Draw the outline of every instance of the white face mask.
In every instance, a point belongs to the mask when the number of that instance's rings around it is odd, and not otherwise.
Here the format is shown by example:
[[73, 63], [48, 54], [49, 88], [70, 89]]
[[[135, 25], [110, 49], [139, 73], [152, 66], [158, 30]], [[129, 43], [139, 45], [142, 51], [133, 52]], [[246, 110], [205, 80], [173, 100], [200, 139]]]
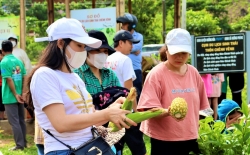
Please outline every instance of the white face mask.
[[15, 41], [11, 41], [11, 42], [14, 48], [16, 46], [16, 42]]
[[96, 68], [101, 69], [103, 68], [106, 62], [106, 60], [108, 56], [109, 55], [104, 53], [94, 54], [90, 54], [89, 52], [89, 55], [87, 59], [88, 59], [90, 63], [96, 67]]
[[69, 65], [71, 68], [76, 69], [82, 66], [84, 63], [86, 59], [87, 55], [87, 51], [78, 52], [74, 51], [69, 45], [66, 48], [69, 53], [70, 53], [70, 57], [69, 59], [67, 55], [67, 60], [69, 64]]

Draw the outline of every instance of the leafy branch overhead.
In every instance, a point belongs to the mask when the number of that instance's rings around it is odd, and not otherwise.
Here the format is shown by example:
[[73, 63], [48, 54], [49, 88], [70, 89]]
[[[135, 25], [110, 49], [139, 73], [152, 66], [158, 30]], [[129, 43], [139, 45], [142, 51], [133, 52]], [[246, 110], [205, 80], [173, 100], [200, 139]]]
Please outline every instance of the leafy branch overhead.
[[[250, 3], [245, 0], [187, 0], [186, 25], [188, 31], [194, 35], [203, 35], [223, 33], [232, 33], [250, 29], [249, 21], [250, 19], [249, 9]], [[139, 22], [136, 28], [137, 31], [143, 34], [144, 38], [144, 44], [163, 43], [162, 14], [163, 16], [162, 1], [154, 0], [132, 0], [132, 14], [136, 15]], [[47, 2], [46, 0], [42, 3], [32, 3], [32, 0], [26, 0], [26, 31], [27, 33], [26, 50], [32, 61], [36, 61], [41, 52], [47, 44], [45, 43], [34, 43], [33, 38], [29, 34], [34, 34], [37, 36], [46, 36], [45, 30], [46, 30], [48, 24], [47, 19]], [[19, 15], [20, 11], [20, 7], [19, 0], [0, 0], [0, 16]], [[166, 32], [174, 28], [174, 0], [166, 0]], [[61, 3], [55, 3], [54, 6], [55, 19], [57, 19], [65, 16], [65, 4]], [[70, 5], [70, 10], [79, 9], [88, 9], [92, 7], [91, 3], [72, 2]], [[115, 7], [116, 0], [101, 0], [105, 3], [95, 5], [98, 8], [111, 7]], [[125, 12], [128, 12], [128, 0], [125, 0]]]

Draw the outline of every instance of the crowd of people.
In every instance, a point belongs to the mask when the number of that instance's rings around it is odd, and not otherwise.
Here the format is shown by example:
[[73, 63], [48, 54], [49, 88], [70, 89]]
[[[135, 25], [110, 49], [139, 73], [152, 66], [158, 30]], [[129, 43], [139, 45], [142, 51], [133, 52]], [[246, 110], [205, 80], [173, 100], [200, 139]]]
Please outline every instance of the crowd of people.
[[[178, 154], [200, 153], [197, 141], [198, 136], [199, 116], [201, 112], [214, 113], [214, 119], [224, 121], [228, 127], [242, 115], [239, 111], [241, 101], [224, 100], [220, 101], [223, 82], [227, 81], [223, 73], [200, 75], [196, 68], [186, 63], [192, 53], [192, 43], [190, 34], [187, 30], [179, 28], [173, 29], [166, 35], [165, 45], [159, 50], [160, 62], [156, 62], [150, 72], [143, 77], [143, 59], [141, 54], [143, 43], [143, 35], [135, 30], [139, 20], [133, 14], [127, 13], [117, 18], [117, 23], [121, 23], [121, 30], [116, 33], [113, 39], [114, 47], [110, 46], [104, 33], [96, 30], [86, 32], [84, 27], [78, 20], [69, 18], [61, 18], [50, 25], [46, 31], [49, 36], [36, 40], [49, 42], [39, 61], [33, 69], [25, 51], [17, 47], [18, 39], [15, 35], [10, 36], [7, 40], [3, 41], [0, 56], [1, 73], [2, 101], [0, 105], [0, 119], [4, 119], [4, 110], [12, 128], [16, 146], [9, 150], [22, 150], [27, 146], [24, 107], [31, 117], [30, 123], [35, 120], [35, 135], [34, 139], [39, 155], [51, 155], [56, 154], [65, 155], [73, 152], [67, 146], [76, 148], [93, 138], [92, 129], [96, 126], [106, 126], [110, 122], [114, 123], [119, 129], [125, 128], [125, 135], [110, 147], [115, 155], [122, 155], [125, 142], [133, 155], [147, 155], [143, 134], [150, 136], [151, 155], [169, 154], [173, 155]], [[169, 110], [172, 100], [177, 97], [183, 97], [188, 102], [188, 111], [186, 117], [182, 120], [177, 120], [171, 116]], [[136, 123], [127, 117], [126, 114], [154, 108], [163, 108], [167, 111], [157, 117], [142, 122]], [[133, 86], [137, 91], [137, 98], [133, 102], [133, 107], [131, 111], [120, 109], [127, 94]], [[238, 95], [240, 88], [235, 88], [237, 92], [233, 92]]]

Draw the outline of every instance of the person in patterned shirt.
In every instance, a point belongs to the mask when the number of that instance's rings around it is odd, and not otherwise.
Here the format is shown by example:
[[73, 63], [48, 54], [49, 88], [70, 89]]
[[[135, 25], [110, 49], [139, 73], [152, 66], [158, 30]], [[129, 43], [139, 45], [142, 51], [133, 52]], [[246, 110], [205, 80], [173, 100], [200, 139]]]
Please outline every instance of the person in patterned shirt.
[[88, 53], [88, 54], [86, 62], [79, 68], [74, 70], [75, 74], [76, 72], [84, 82], [88, 91], [91, 95], [93, 95], [104, 90], [106, 88], [112, 86], [121, 86], [119, 81], [115, 73], [111, 69], [103, 67], [105, 66], [106, 60], [108, 56], [115, 52], [113, 48], [109, 46], [108, 41], [104, 33], [100, 31], [94, 30], [92, 30], [88, 32], [89, 36], [98, 39], [102, 41], [102, 45], [98, 48], [85, 47]]

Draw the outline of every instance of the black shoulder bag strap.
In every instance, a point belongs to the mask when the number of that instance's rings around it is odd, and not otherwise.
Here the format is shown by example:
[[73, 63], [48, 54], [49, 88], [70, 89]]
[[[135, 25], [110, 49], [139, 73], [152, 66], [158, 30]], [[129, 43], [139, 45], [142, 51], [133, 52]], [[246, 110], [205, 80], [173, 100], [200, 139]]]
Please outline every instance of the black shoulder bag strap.
[[71, 150], [74, 150], [71, 146], [66, 144], [57, 138], [52, 134], [51, 134], [49, 130], [42, 129], [46, 132], [46, 133], [52, 137], [65, 146]]
[[[73, 148], [69, 145], [66, 144], [57, 138], [52, 134], [50, 134], [52, 133], [48, 130], [43, 129], [46, 133], [55, 139], [62, 144], [68, 148], [72, 151], [76, 150], [74, 149], [76, 148]], [[95, 136], [94, 132], [96, 131], [94, 131], [95, 129], [92, 125], [91, 132], [94, 138]], [[97, 133], [96, 132], [96, 134], [97, 134]]]

